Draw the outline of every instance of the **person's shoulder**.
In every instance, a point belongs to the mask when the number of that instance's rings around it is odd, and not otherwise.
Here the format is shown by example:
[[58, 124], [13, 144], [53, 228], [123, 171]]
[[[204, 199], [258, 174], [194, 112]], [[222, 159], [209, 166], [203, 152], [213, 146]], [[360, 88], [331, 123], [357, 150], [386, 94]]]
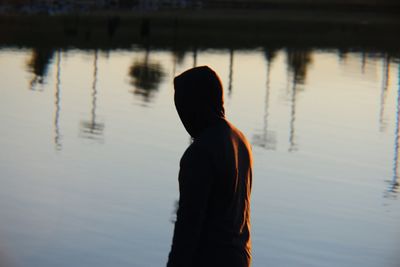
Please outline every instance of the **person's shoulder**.
[[200, 159], [206, 157], [207, 151], [207, 150], [205, 147], [205, 146], [198, 142], [194, 141], [185, 151], [182, 156], [180, 163], [184, 163], [188, 161], [195, 161]]
[[227, 121], [227, 124], [233, 134], [234, 135], [235, 135], [238, 140], [243, 143], [250, 148], [251, 146], [249, 142], [246, 137], [241, 130], [240, 130], [235, 126], [231, 123]]

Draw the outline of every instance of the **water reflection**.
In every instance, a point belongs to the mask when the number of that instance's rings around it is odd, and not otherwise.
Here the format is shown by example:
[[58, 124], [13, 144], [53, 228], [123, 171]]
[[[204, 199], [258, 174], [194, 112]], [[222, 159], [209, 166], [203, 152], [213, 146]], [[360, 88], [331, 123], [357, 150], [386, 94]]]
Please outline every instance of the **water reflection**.
[[109, 39], [111, 39], [111, 41], [114, 37], [118, 28], [119, 28], [121, 22], [120, 17], [116, 16], [112, 16], [114, 17], [108, 18], [107, 23], [107, 28]]
[[32, 49], [31, 58], [27, 61], [27, 65], [29, 70], [33, 75], [33, 77], [30, 82], [30, 90], [36, 90], [37, 84], [42, 85], [45, 83], [45, 80], [48, 73], [48, 68], [53, 58], [54, 54], [54, 49], [43, 46], [44, 47], [37, 47]]
[[264, 105], [263, 129], [261, 134], [255, 134], [253, 138], [253, 143], [258, 146], [267, 149], [272, 150], [276, 150], [276, 134], [274, 131], [270, 131], [268, 128], [269, 107], [270, 105], [270, 83], [271, 69], [272, 63], [276, 55], [277, 51], [274, 49], [265, 49], [264, 55], [267, 63], [266, 85], [266, 89]]
[[[312, 50], [300, 48], [286, 48], [286, 55], [288, 91], [290, 106], [289, 135], [289, 152], [298, 151], [298, 142], [296, 134], [296, 125], [298, 94], [304, 89], [306, 82], [308, 69], [312, 62]], [[59, 121], [61, 106], [61, 64], [60, 51], [48, 48], [34, 48], [30, 59], [27, 64], [34, 77], [31, 81], [30, 89], [34, 89], [36, 84], [43, 84], [47, 75], [49, 66], [56, 52], [55, 114], [54, 119], [54, 142], [57, 150], [62, 148]], [[143, 59], [134, 61], [129, 70], [130, 82], [134, 87], [133, 93], [142, 100], [144, 104], [152, 101], [165, 76], [164, 68], [159, 61], [152, 60], [150, 45], [146, 46]], [[253, 136], [254, 145], [269, 149], [276, 149], [276, 140], [275, 133], [269, 129], [268, 124], [270, 113], [270, 91], [272, 63], [279, 49], [271, 48], [266, 48], [264, 57], [267, 63], [263, 121], [261, 133]], [[81, 123], [81, 131], [84, 136], [91, 138], [102, 135], [104, 124], [98, 122], [96, 114], [98, 67], [98, 54], [97, 49], [94, 53], [91, 112], [91, 119]], [[380, 99], [379, 119], [380, 131], [384, 131], [388, 125], [385, 117], [385, 108], [390, 80], [390, 64], [392, 57], [388, 52], [380, 55], [382, 59], [382, 85]], [[229, 47], [227, 56], [229, 61], [227, 83], [228, 95], [232, 94], [235, 50]], [[171, 52], [173, 56], [173, 72], [176, 72], [176, 65], [183, 64], [186, 53], [186, 49], [174, 47]], [[349, 52], [346, 48], [338, 49], [337, 54], [341, 60], [346, 60]], [[193, 45], [192, 50], [193, 66], [197, 66], [198, 47]], [[148, 42], [149, 26], [144, 20], [142, 30], [144, 39]], [[360, 52], [360, 59], [361, 67], [366, 65], [366, 58], [370, 56], [368, 52]]]
[[165, 75], [162, 67], [160, 63], [149, 59], [150, 55], [150, 47], [146, 48], [144, 59], [139, 61], [135, 61], [129, 70], [129, 74], [131, 78], [131, 83], [134, 87], [133, 93], [142, 97], [142, 98], [145, 103], [149, 102], [153, 99], [154, 95], [163, 79]]
[[181, 65], [183, 62], [185, 58], [187, 50], [186, 48], [179, 45], [179, 23], [177, 18], [176, 17], [173, 21], [173, 33], [172, 42], [173, 66], [172, 77], [175, 77], [176, 73], [176, 69], [177, 65]]
[[[30, 38], [35, 34], [16, 35], [9, 39], [25, 41], [11, 45], [12, 51], [1, 47], [1, 58], [16, 60], [11, 64], [3, 64], [2, 108], [2, 146], [5, 152], [0, 161], [0, 175], [3, 189], [0, 193], [0, 234], [11, 251], [20, 257], [24, 266], [55, 266], [61, 262], [68, 266], [100, 266], [113, 261], [116, 265], [161, 266], [170, 237], [168, 233], [171, 204], [177, 189], [173, 181], [177, 165], [176, 159], [185, 145], [171, 101], [171, 81], [176, 72], [201, 64], [214, 64], [227, 90], [231, 114], [251, 138], [255, 154], [257, 185], [254, 196], [255, 212], [254, 228], [258, 233], [254, 241], [256, 250], [254, 266], [270, 266], [313, 265], [346, 265], [397, 266], [379, 259], [389, 257], [396, 248], [399, 211], [400, 141], [400, 71], [396, 61], [400, 54], [395, 45], [378, 38], [367, 46], [357, 40], [371, 40], [373, 36], [353, 39], [354, 43], [336, 45], [335, 41], [313, 45], [302, 43], [308, 35], [298, 45], [285, 39], [289, 35], [249, 30], [241, 39], [239, 33], [217, 32], [211, 27], [206, 31], [191, 31], [179, 18], [169, 25], [160, 25], [160, 21], [133, 20], [129, 25], [125, 16], [118, 22], [89, 23], [81, 19], [68, 19], [58, 27], [67, 31], [48, 39]], [[274, 231], [290, 220], [299, 222], [280, 232]], [[80, 81], [76, 79], [78, 70], [89, 70], [89, 74]], [[43, 234], [41, 227], [56, 230], [57, 236]], [[160, 163], [157, 168], [149, 168], [150, 158]], [[382, 208], [382, 202], [391, 207], [389, 217]], [[55, 210], [62, 223], [52, 224]], [[104, 60], [97, 51], [107, 51], [109, 58]], [[371, 229], [380, 229], [379, 235], [368, 235]], [[107, 117], [107, 133], [101, 117]], [[29, 90], [45, 90], [40, 95]], [[19, 46], [32, 50], [16, 51]], [[315, 231], [316, 239], [306, 234]], [[130, 105], [132, 98], [140, 105]], [[262, 251], [270, 251], [265, 257]]]
[[361, 73], [363, 73], [364, 75], [366, 67], [367, 63], [367, 55], [365, 51], [362, 51], [361, 54]]
[[197, 65], [197, 54], [198, 50], [197, 46], [194, 46], [193, 49], [193, 67], [196, 67]]
[[151, 32], [149, 31], [151, 30], [150, 25], [150, 19], [146, 18], [144, 18], [141, 20], [140, 27], [140, 37], [146, 39], [147, 42], [148, 36], [149, 38]]
[[337, 51], [337, 56], [340, 63], [344, 63], [346, 60], [348, 56], [349, 50], [350, 49], [344, 48], [339, 48]]
[[172, 77], [175, 77], [176, 73], [176, 69], [177, 65], [181, 65], [184, 61], [186, 55], [186, 51], [182, 49], [174, 48], [172, 53], [173, 55], [173, 66]]
[[93, 68], [94, 68], [93, 72], [92, 93], [91, 112], [91, 116], [90, 120], [85, 120], [81, 121], [80, 127], [81, 131], [81, 136], [85, 138], [95, 140], [102, 141], [102, 137], [104, 128], [104, 123], [97, 122], [96, 111], [97, 96], [98, 66], [98, 50], [95, 50], [94, 55]]
[[[51, 154], [49, 167], [60, 166], [59, 162], [72, 157], [82, 163], [71, 169], [76, 181], [69, 179], [70, 172], [65, 174], [67, 190], [55, 192], [51, 183], [39, 186], [50, 192], [45, 194], [32, 194], [45, 204], [50, 194], [66, 194], [66, 213], [76, 216], [65, 216], [64, 235], [71, 224], [79, 228], [89, 227], [86, 231], [94, 232], [96, 236], [115, 234], [115, 245], [132, 229], [141, 229], [156, 217], [147, 210], [163, 210], [164, 221], [150, 226], [162, 232], [168, 232], [161, 225], [174, 220], [175, 211], [171, 217], [169, 206], [160, 208], [159, 200], [171, 198], [172, 185], [164, 196], [153, 190], [160, 173], [159, 169], [148, 169], [148, 158], [165, 159], [182, 148], [181, 128], [172, 124], [175, 115], [166, 83], [171, 84], [173, 76], [165, 77], [179, 64], [179, 70], [192, 67], [201, 56], [201, 63], [211, 61], [223, 75], [222, 80], [229, 91], [236, 90], [229, 100], [230, 109], [252, 138], [252, 142], [256, 155], [259, 192], [269, 189], [268, 194], [255, 194], [257, 206], [263, 209], [266, 198], [276, 199], [284, 205], [290, 205], [286, 197], [282, 198], [279, 190], [290, 190], [289, 200], [298, 199], [300, 204], [286, 209], [299, 208], [299, 215], [276, 208], [271, 225], [289, 221], [305, 214], [316, 215], [305, 223], [308, 230], [314, 218], [318, 224], [328, 223], [333, 230], [330, 236], [319, 236], [330, 240], [333, 235], [346, 235], [342, 231], [364, 221], [386, 224], [386, 217], [369, 212], [371, 206], [387, 202], [393, 215], [399, 217], [396, 204], [399, 198], [400, 102], [400, 66], [395, 76], [393, 58], [389, 53], [382, 53], [372, 60], [367, 52], [365, 74], [360, 73], [363, 59], [360, 51], [347, 54], [346, 66], [337, 64], [337, 53], [332, 51], [316, 51], [309, 49], [287, 49], [269, 47], [251, 52], [230, 48], [216, 51], [196, 50], [195, 46], [185, 49], [176, 46], [170, 50], [153, 52], [149, 47], [130, 51], [110, 51], [108, 60], [103, 62], [98, 50], [72, 51], [68, 57], [63, 57], [66, 50], [54, 49], [54, 59], [47, 60], [55, 77], [44, 84], [45, 93], [37, 94], [25, 89], [9, 93], [21, 96], [35, 96], [35, 101], [23, 102], [23, 97], [14, 101], [26, 104], [30, 110], [40, 109], [45, 118], [35, 116], [42, 126], [45, 122], [51, 127], [41, 127], [39, 140], [45, 138], [39, 156], [46, 159], [49, 145]], [[79, 106], [70, 107], [83, 92], [70, 87], [77, 67], [91, 71], [83, 94], [89, 97]], [[79, 123], [79, 137], [107, 142], [98, 151], [102, 154], [86, 165], [89, 154], [94, 150], [81, 149], [81, 139], [69, 140]], [[97, 171], [110, 156], [116, 160], [110, 173]], [[144, 244], [150, 248], [153, 244], [138, 237], [137, 248], [128, 247], [127, 251], [136, 251]], [[271, 230], [262, 228], [262, 215], [255, 213], [255, 224], [259, 232]], [[153, 100], [151, 109], [129, 104], [132, 97], [143, 105]], [[159, 166], [168, 170], [168, 177], [173, 176], [172, 159]], [[105, 126], [99, 118], [103, 105], [107, 118], [107, 136], [104, 131]], [[301, 228], [295, 228], [288, 235], [300, 233], [297, 238], [308, 241]], [[159, 139], [152, 134], [164, 129], [165, 138]], [[110, 174], [116, 172], [116, 181], [104, 182]], [[255, 241], [263, 249], [262, 237], [266, 233], [261, 233]], [[87, 247], [86, 243], [72, 252], [78, 254]], [[342, 76], [344, 66], [355, 72]], [[130, 161], [131, 153], [139, 153], [138, 160]], [[26, 202], [32, 203], [33, 210], [39, 206], [27, 196]], [[141, 206], [144, 200], [151, 207], [145, 211]], [[375, 71], [378, 79], [369, 79], [368, 75]], [[4, 223], [2, 227], [6, 232], [13, 228]], [[83, 185], [83, 191], [75, 193], [75, 187]], [[122, 229], [117, 233], [108, 234], [109, 229]], [[252, 75], [251, 88], [246, 87], [249, 81], [248, 74]], [[360, 242], [351, 240], [351, 247], [357, 247]], [[125, 70], [115, 72], [109, 71], [122, 66]], [[161, 180], [163, 189], [171, 181]], [[22, 149], [18, 158], [27, 159]], [[98, 210], [98, 217], [86, 210]], [[99, 206], [91, 204], [104, 197]], [[95, 253], [101, 253], [101, 248], [94, 246]], [[82, 123], [78, 114], [86, 114]], [[136, 187], [139, 193], [137, 197], [132, 194]], [[7, 207], [0, 210], [5, 213], [12, 209]], [[51, 153], [67, 148], [55, 156]], [[90, 225], [91, 221], [99, 221], [99, 225]], [[75, 213], [75, 205], [80, 207], [80, 212]], [[110, 244], [110, 239], [105, 238], [104, 244]], [[164, 140], [179, 140], [168, 144]], [[89, 142], [96, 149], [97, 142]], [[58, 179], [57, 183], [64, 183], [64, 179]], [[126, 120], [133, 122], [127, 127]], [[61, 174], [65, 170], [55, 170]], [[161, 236], [158, 231], [153, 236]], [[254, 266], [264, 266], [258, 262]], [[131, 228], [130, 223], [138, 224]], [[22, 59], [26, 57], [21, 51]], [[324, 104], [330, 105], [326, 110]], [[314, 248], [312, 243], [308, 249]]]
[[234, 55], [234, 51], [231, 47], [231, 49], [229, 49], [229, 69], [228, 86], [228, 96], [230, 97], [232, 93], [233, 75], [233, 67]]
[[56, 75], [55, 96], [55, 105], [54, 126], [54, 142], [56, 150], [61, 150], [62, 146], [61, 141], [61, 137], [59, 124], [59, 120], [61, 108], [61, 77], [60, 79], [61, 73], [61, 58], [60, 54], [61, 54], [60, 50], [61, 49], [57, 50], [56, 63]]
[[397, 196], [398, 191], [399, 187], [399, 156], [400, 150], [399, 152], [400, 140], [400, 87], [400, 63], [398, 66], [398, 75], [399, 79], [398, 84], [397, 98], [396, 109], [396, 117], [395, 132], [394, 137], [395, 135], [394, 148], [393, 170], [393, 176], [388, 189], [388, 193], [393, 197], [396, 198]]
[[304, 85], [306, 79], [307, 71], [308, 67], [311, 62], [311, 51], [307, 50], [293, 49], [288, 49], [287, 54], [288, 78], [291, 76], [291, 81], [292, 79], [290, 98], [291, 105], [290, 124], [289, 147], [288, 151], [293, 152], [298, 150], [298, 145], [296, 139], [296, 131], [295, 127], [296, 113], [296, 108], [298, 92], [302, 87], [297, 85]]
[[306, 79], [308, 67], [312, 62], [312, 51], [310, 50], [305, 49], [289, 48], [287, 51], [287, 64], [289, 72], [292, 74], [293, 78], [293, 84], [304, 84]]
[[[294, 152], [299, 150], [299, 142], [296, 130], [297, 122], [299, 93], [307, 88], [307, 73], [313, 61], [313, 55], [314, 51], [308, 48], [283, 48], [266, 47], [263, 54], [266, 64], [266, 72], [262, 75], [266, 78], [263, 102], [263, 113], [259, 131], [253, 134], [253, 145], [269, 150], [276, 150], [278, 145], [277, 132], [271, 129], [270, 119], [275, 117], [274, 111], [271, 107], [271, 92], [277, 89], [270, 86], [275, 77], [272, 73], [274, 66], [274, 61], [279, 53], [286, 55], [286, 71], [285, 75], [287, 83], [286, 93], [289, 101], [289, 117], [288, 152]], [[144, 49], [140, 50], [143, 54], [143, 58], [133, 62], [128, 71], [130, 79], [130, 84], [134, 87], [133, 94], [144, 104], [152, 102], [161, 85], [164, 81], [166, 71], [161, 61], [152, 60], [152, 51], [149, 44], [149, 30], [145, 29], [150, 26], [143, 26], [143, 37], [146, 44]], [[56, 50], [47, 48], [34, 48], [30, 59], [27, 64], [34, 77], [29, 88], [35, 90], [35, 84], [44, 84], [48, 69], [54, 57], [54, 64], [56, 72], [54, 100], [54, 133], [53, 142], [56, 150], [62, 150], [62, 136], [60, 128], [61, 96], [61, 49]], [[336, 54], [342, 62], [353, 59], [352, 53], [358, 56], [357, 66], [361, 66], [361, 72], [366, 71], [366, 66], [370, 59], [382, 61], [379, 109], [378, 117], [379, 121], [379, 131], [384, 132], [388, 126], [387, 118], [391, 117], [386, 111], [387, 99], [389, 95], [391, 63], [394, 57], [389, 53], [374, 53], [366, 51], [355, 53], [344, 48], [337, 50]], [[103, 140], [104, 123], [99, 122], [97, 114], [98, 88], [98, 52], [96, 48], [93, 58], [93, 79], [91, 89], [91, 104], [90, 119], [80, 122], [80, 132], [82, 137], [90, 139]], [[393, 174], [388, 191], [389, 195], [397, 196], [399, 184], [399, 170], [399, 109], [397, 103], [393, 167]], [[227, 68], [228, 75], [225, 79], [230, 98], [234, 85], [233, 77], [236, 52], [234, 48], [224, 49], [228, 63]], [[172, 72], [176, 73], [176, 67], [185, 63], [186, 49], [177, 45], [170, 50], [173, 60], [171, 64]], [[189, 48], [192, 53], [192, 61], [189, 60], [188, 66], [197, 66], [199, 46], [194, 45]]]
[[387, 126], [387, 122], [384, 117], [386, 100], [387, 96], [388, 87], [390, 80], [390, 60], [391, 60], [388, 54], [385, 54], [382, 59], [382, 85], [380, 101], [380, 102], [379, 123], [381, 132], [385, 130]]

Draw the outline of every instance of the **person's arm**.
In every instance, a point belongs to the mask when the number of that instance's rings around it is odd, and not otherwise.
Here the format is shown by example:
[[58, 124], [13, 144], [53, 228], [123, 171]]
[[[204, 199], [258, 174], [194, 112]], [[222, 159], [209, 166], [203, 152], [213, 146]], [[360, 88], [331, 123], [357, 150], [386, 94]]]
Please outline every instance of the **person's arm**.
[[179, 204], [175, 226], [172, 247], [169, 256], [167, 267], [176, 267], [191, 266], [194, 252], [196, 250], [202, 230], [207, 208], [212, 181], [212, 169], [210, 161], [205, 152], [198, 148], [192, 145], [185, 153], [181, 161], [179, 175], [179, 189], [180, 193]]

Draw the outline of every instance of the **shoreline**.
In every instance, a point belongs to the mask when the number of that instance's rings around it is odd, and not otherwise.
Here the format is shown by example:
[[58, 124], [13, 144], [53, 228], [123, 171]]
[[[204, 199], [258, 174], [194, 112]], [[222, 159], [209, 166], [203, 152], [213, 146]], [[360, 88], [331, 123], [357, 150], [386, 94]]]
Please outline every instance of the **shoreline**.
[[194, 10], [182, 12], [173, 11], [141, 12], [100, 12], [91, 14], [61, 15], [0, 15], [0, 47], [34, 47], [47, 46], [65, 48], [71, 47], [85, 49], [96, 47], [103, 49], [128, 49], [133, 46], [150, 47], [157, 49], [178, 49], [225, 48], [243, 49], [261, 47], [309, 47], [319, 49], [342, 48], [347, 50], [360, 49], [375, 51], [386, 50], [399, 53], [399, 47], [400, 37], [397, 32], [400, 27], [400, 16], [359, 12], [342, 13], [335, 11], [314, 12], [310, 11], [276, 10], [272, 11], [258, 10], [232, 10], [223, 12], [216, 10]]

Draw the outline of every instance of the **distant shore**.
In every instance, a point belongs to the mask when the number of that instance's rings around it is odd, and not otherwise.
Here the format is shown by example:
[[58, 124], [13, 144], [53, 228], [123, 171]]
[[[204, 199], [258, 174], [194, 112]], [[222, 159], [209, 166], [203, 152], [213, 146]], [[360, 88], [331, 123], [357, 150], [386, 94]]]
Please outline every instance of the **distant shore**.
[[204, 10], [193, 10], [125, 11], [100, 11], [85, 14], [31, 15], [0, 14], [0, 46], [25, 47], [51, 46], [64, 48], [73, 47], [84, 49], [89, 49], [96, 47], [102, 49], [128, 49], [134, 46], [151, 47], [158, 49], [226, 48], [243, 49], [261, 47], [310, 47], [326, 49], [340, 47], [347, 49], [387, 50], [398, 52], [400, 17], [396, 12], [388, 12], [321, 10], [317, 11], [304, 9], [300, 10], [286, 9], [256, 10], [252, 9]]

